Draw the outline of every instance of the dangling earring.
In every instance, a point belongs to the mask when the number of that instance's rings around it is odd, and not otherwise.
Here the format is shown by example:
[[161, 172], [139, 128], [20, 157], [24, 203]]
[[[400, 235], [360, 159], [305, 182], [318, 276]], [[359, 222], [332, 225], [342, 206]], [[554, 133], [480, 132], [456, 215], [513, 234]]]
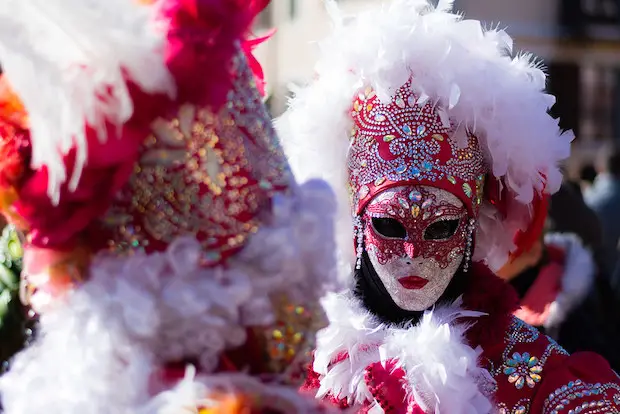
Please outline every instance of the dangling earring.
[[463, 271], [466, 272], [468, 271], [471, 261], [472, 254], [473, 238], [473, 234], [476, 227], [474, 218], [470, 219], [466, 230], [467, 232], [466, 238], [465, 261], [463, 268]]
[[361, 269], [361, 262], [363, 251], [363, 236], [364, 238], [363, 229], [363, 224], [362, 220], [360, 216], [354, 216], [354, 235], [356, 242], [356, 270]]

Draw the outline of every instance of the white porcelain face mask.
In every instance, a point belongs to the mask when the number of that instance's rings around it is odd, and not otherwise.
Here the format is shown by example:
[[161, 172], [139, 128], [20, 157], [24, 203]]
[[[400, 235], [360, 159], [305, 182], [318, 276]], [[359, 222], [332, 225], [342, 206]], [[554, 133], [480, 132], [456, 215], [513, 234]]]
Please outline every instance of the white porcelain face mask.
[[444, 292], [463, 260], [466, 248], [468, 219], [467, 210], [461, 201], [454, 195], [444, 190], [426, 186], [404, 186], [386, 190], [375, 197], [368, 205], [363, 213], [364, 231], [364, 242], [372, 265], [393, 300], [400, 308], [411, 311], [422, 311], [432, 306]]

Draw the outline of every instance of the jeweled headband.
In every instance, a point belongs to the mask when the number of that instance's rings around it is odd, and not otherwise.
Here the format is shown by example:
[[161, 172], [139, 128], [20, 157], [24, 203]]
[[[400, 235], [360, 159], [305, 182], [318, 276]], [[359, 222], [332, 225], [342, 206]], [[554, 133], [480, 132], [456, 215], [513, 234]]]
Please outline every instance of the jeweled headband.
[[[476, 137], [466, 132], [462, 143], [457, 141], [458, 126], [451, 122], [446, 112], [434, 103], [416, 96], [410, 81], [397, 90], [389, 103], [382, 103], [370, 87], [355, 98], [351, 114], [355, 124], [351, 132], [351, 145], [348, 158], [349, 186], [352, 194], [354, 214], [359, 214], [373, 197], [391, 187], [406, 185], [426, 185], [443, 189], [459, 197], [467, 208], [471, 217], [475, 217], [482, 201], [485, 176], [487, 167]], [[410, 202], [411, 214], [419, 213], [420, 205], [413, 198]]]

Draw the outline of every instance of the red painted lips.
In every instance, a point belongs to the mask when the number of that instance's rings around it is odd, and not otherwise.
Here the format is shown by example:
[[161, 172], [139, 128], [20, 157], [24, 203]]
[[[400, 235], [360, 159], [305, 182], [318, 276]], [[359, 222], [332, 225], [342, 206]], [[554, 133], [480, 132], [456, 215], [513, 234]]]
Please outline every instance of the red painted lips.
[[426, 279], [416, 276], [409, 276], [402, 278], [398, 279], [399, 283], [406, 289], [415, 290], [422, 289], [429, 281]]

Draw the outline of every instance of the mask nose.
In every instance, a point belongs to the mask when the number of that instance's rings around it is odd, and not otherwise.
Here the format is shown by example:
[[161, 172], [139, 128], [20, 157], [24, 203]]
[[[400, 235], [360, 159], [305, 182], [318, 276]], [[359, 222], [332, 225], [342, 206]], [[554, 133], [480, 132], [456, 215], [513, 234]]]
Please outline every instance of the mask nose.
[[413, 243], [405, 242], [404, 244], [405, 252], [408, 257], [413, 259], [414, 258], [416, 257], [418, 253], [418, 249], [416, 247]]

